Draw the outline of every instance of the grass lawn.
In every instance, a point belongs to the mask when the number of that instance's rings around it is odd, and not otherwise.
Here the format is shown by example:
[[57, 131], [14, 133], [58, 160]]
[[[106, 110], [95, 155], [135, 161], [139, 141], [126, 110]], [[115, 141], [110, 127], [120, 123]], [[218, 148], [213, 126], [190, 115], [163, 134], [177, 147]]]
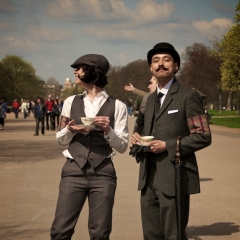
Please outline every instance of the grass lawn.
[[[213, 114], [213, 116], [232, 116], [237, 115], [237, 111], [236, 110], [234, 111], [230, 111], [222, 110], [221, 114], [220, 112], [219, 114], [219, 110], [212, 110], [208, 109], [208, 113], [211, 114]], [[239, 113], [238, 115], [240, 116]]]
[[210, 124], [217, 125], [225, 126], [231, 128], [240, 128], [240, 115], [239, 117], [235, 117], [219, 118], [212, 118], [211, 117]]

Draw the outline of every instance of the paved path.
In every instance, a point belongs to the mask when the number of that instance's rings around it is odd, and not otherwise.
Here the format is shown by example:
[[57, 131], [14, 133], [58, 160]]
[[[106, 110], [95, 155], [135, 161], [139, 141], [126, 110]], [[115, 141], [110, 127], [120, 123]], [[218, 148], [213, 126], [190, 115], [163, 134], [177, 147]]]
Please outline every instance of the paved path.
[[[61, 170], [65, 160], [61, 153], [65, 148], [58, 145], [55, 139], [55, 132], [47, 131], [45, 136], [33, 136], [35, 124], [33, 118], [23, 119], [20, 114], [20, 119], [14, 119], [12, 114], [7, 115], [5, 130], [0, 131], [0, 240], [49, 240], [49, 231], [54, 216]], [[240, 179], [239, 175], [240, 165], [240, 129], [231, 129], [211, 125], [213, 142], [211, 146], [197, 153], [201, 182], [201, 193], [191, 197], [191, 207], [188, 231], [189, 239], [202, 240], [240, 240]], [[137, 190], [138, 166], [133, 158], [126, 154], [117, 154], [114, 160], [115, 167], [117, 171], [118, 181], [114, 210], [112, 240], [142, 240], [142, 235], [139, 205], [139, 194]], [[88, 240], [87, 223], [88, 216], [86, 203], [78, 222], [73, 240]], [[135, 118], [132, 117], [128, 119], [131, 132]]]

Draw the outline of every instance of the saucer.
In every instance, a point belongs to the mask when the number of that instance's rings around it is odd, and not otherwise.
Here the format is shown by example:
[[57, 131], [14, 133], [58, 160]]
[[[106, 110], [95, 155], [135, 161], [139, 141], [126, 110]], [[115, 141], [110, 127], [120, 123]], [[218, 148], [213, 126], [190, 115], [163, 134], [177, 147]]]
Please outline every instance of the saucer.
[[150, 144], [150, 142], [138, 142], [135, 144], [142, 146], [149, 146]]

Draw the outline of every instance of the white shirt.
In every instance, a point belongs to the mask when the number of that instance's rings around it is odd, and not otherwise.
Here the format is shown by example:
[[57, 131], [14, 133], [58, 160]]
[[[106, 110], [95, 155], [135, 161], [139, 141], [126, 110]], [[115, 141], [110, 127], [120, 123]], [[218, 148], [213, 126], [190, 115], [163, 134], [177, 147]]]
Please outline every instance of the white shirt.
[[164, 94], [161, 99], [161, 107], [165, 99], [169, 89], [172, 83], [173, 79], [173, 77], [160, 91], [159, 86], [157, 86], [157, 94], [160, 92]]
[[[123, 153], [127, 150], [128, 144], [128, 114], [126, 106], [122, 101], [116, 100], [115, 103], [114, 126], [112, 130], [111, 126], [109, 134], [105, 134], [105, 137], [108, 141], [111, 146], [118, 152]], [[109, 96], [104, 89], [102, 92], [98, 93], [92, 103], [86, 91], [78, 95], [83, 95], [83, 99], [85, 108], [84, 109], [86, 117], [95, 117], [98, 112]], [[68, 145], [71, 141], [74, 135], [71, 131], [68, 130], [67, 126], [55, 134], [56, 138], [60, 145]], [[65, 117], [70, 118], [71, 108], [73, 100], [76, 95], [74, 95], [67, 98], [64, 102], [63, 108], [61, 114], [61, 115]], [[72, 157], [67, 149], [63, 153], [64, 157], [72, 158]], [[115, 155], [115, 151], [111, 155]]]

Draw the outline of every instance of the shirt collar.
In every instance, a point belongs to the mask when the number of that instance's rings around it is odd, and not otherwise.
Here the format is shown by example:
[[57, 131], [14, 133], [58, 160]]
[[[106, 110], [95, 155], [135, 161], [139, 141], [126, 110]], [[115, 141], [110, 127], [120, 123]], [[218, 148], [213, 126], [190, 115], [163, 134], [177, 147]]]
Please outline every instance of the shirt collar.
[[[102, 96], [107, 99], [109, 96], [105, 90], [102, 90], [102, 91], [98, 93], [96, 97], [101, 97]], [[81, 94], [79, 94], [83, 96], [83, 98], [87, 97], [87, 91], [85, 91]]]
[[164, 94], [165, 95], [166, 95], [172, 83], [174, 78], [173, 78], [160, 90], [158, 86], [157, 87], [157, 94], [160, 92]]

